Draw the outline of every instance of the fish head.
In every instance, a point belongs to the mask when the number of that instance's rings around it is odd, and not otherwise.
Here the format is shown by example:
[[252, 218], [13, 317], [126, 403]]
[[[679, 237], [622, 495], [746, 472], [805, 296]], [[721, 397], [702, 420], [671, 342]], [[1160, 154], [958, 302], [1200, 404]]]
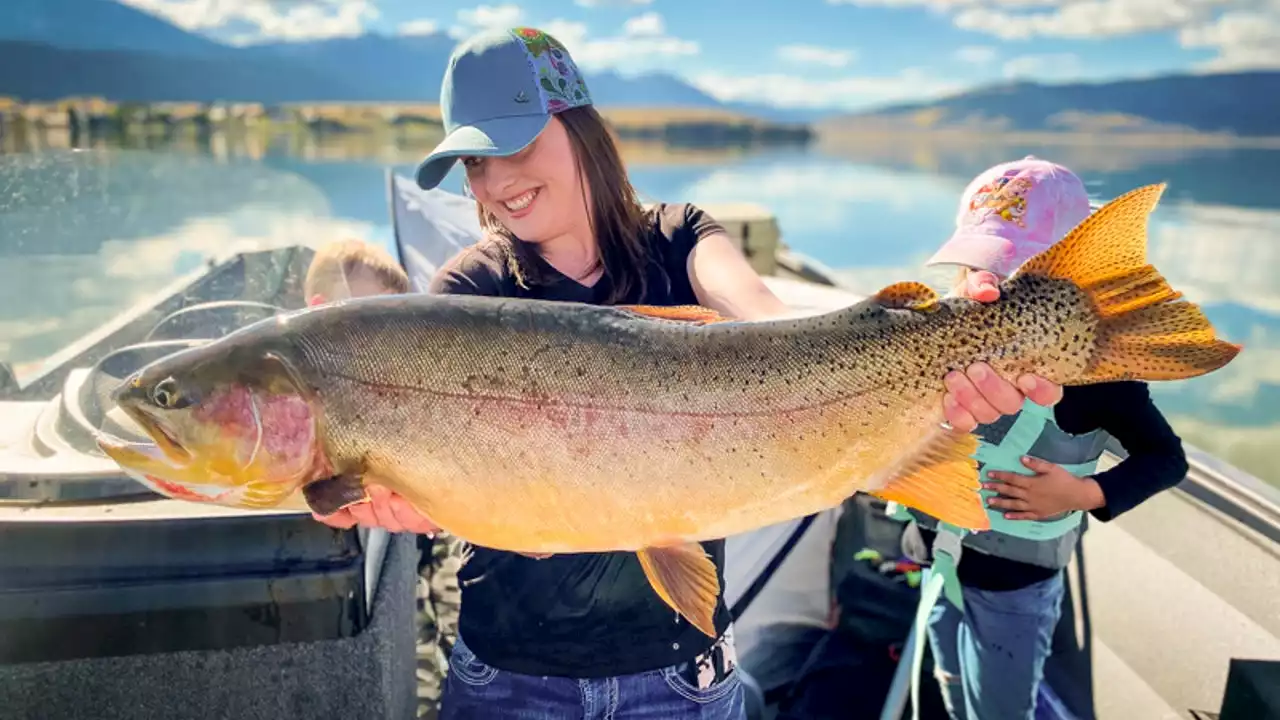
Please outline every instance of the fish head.
[[155, 361], [125, 379], [112, 393], [112, 400], [149, 438], [151, 442], [129, 442], [100, 432], [97, 445], [128, 474], [159, 493], [177, 499], [241, 507], [274, 507], [309, 481], [325, 476], [327, 466], [321, 444], [314, 394], [309, 392], [286, 353], [215, 342]]

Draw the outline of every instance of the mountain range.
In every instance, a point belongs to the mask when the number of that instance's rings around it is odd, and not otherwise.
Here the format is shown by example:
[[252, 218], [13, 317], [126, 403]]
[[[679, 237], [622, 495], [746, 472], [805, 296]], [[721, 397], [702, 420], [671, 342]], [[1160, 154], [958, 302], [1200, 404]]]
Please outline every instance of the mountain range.
[[[47, 101], [75, 95], [95, 95], [118, 101], [150, 102], [169, 101], [338, 102], [345, 101], [437, 102], [442, 73], [456, 41], [444, 33], [387, 36], [374, 33], [312, 41], [230, 46], [181, 29], [157, 17], [111, 0], [4, 0], [6, 20], [0, 24], [0, 95], [31, 101]], [[607, 71], [588, 74], [586, 79], [596, 102], [603, 107], [685, 107], [735, 110], [777, 121], [806, 121], [823, 113], [758, 105], [723, 103], [672, 74], [654, 73], [632, 76]]]
[[931, 102], [903, 104], [863, 113], [826, 117], [817, 124], [820, 131], [851, 132], [874, 130], [967, 130], [986, 133], [1013, 132], [1073, 132], [1077, 133], [1172, 132], [1224, 133], [1246, 137], [1280, 137], [1280, 70], [1200, 75], [1174, 75], [1097, 83], [1045, 84], [1018, 82], [976, 89]]
[[[111, 0], [3, 0], [5, 21], [0, 24], [0, 95], [31, 101], [54, 100], [70, 96], [99, 96], [116, 101], [246, 101], [267, 103], [368, 101], [437, 102], [441, 75], [456, 41], [444, 33], [390, 36], [375, 34], [311, 41], [232, 46], [186, 31], [152, 15]], [[1169, 76], [1101, 83], [1045, 84], [1021, 82], [976, 89], [931, 102], [900, 105], [871, 112], [850, 114], [833, 109], [789, 109], [760, 104], [722, 102], [672, 74], [655, 73], [633, 76], [606, 71], [587, 74], [586, 81], [600, 107], [714, 108], [733, 111], [775, 122], [816, 123], [821, 131], [885, 129], [1103, 132], [1170, 129], [1280, 136], [1280, 72]]]

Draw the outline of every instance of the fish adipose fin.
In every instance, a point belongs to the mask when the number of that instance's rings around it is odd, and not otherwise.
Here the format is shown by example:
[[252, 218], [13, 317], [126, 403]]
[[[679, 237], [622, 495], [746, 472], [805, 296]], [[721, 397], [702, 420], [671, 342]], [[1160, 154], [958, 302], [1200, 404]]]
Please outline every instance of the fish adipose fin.
[[716, 637], [714, 616], [720, 589], [716, 568], [699, 543], [694, 542], [675, 546], [646, 548], [637, 553], [646, 577], [661, 599], [697, 628], [710, 637]]
[[971, 434], [958, 434], [945, 430], [939, 430], [926, 440], [922, 449], [903, 462], [884, 487], [871, 493], [876, 497], [916, 509], [937, 519], [968, 530], [988, 530], [990, 523], [979, 492], [980, 484], [977, 460], [972, 457], [978, 450], [978, 438]]
[[1177, 380], [1203, 375], [1227, 365], [1243, 348], [1215, 337], [1214, 329], [1199, 307], [1182, 298], [1146, 259], [1147, 220], [1165, 189], [1164, 183], [1135, 189], [1106, 204], [1055, 245], [1024, 263], [1012, 277], [1028, 275], [1066, 280], [1080, 287], [1092, 300], [1100, 318], [1095, 353], [1078, 384], [1125, 380]]
[[341, 474], [314, 481], [303, 487], [303, 494], [310, 509], [321, 516], [327, 516], [351, 505], [366, 501], [368, 494], [360, 477], [352, 474]]
[[730, 319], [709, 308], [696, 305], [670, 306], [635, 305], [619, 305], [618, 309], [651, 318], [690, 323], [699, 325], [730, 321]]
[[904, 281], [887, 286], [876, 293], [872, 299], [881, 306], [892, 309], [906, 309], [922, 311], [930, 311], [936, 309], [939, 298], [938, 294], [925, 284], [914, 281]]

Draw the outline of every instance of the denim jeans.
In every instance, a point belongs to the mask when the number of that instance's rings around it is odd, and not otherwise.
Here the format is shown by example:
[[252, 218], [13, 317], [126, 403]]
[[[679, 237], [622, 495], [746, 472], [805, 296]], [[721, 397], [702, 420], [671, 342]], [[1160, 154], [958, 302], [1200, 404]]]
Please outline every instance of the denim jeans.
[[744, 691], [735, 667], [723, 681], [701, 690], [671, 668], [613, 677], [583, 679], [533, 676], [498, 670], [481, 662], [458, 636], [451, 655], [442, 700], [440, 720], [493, 720], [510, 718], [524, 720], [562, 720], [566, 718], [581, 718], [585, 720], [745, 720]]
[[1052, 578], [1017, 590], [996, 592], [963, 587], [964, 613], [944, 598], [940, 598], [930, 617], [928, 635], [935, 664], [935, 671], [949, 715], [954, 720], [1030, 720], [1035, 717], [1037, 693], [1043, 677], [1044, 664], [1050, 653], [1053, 634], [1060, 615], [1064, 584], [1062, 572]]

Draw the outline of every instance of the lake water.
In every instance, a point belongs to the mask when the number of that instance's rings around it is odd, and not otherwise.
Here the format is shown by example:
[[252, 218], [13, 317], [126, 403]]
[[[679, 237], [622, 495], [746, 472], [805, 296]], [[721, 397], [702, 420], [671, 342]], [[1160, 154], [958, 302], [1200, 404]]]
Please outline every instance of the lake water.
[[[866, 294], [897, 280], [937, 278], [922, 271], [922, 263], [949, 233], [960, 194], [971, 176], [995, 163], [1032, 153], [1069, 165], [1085, 179], [1092, 195], [1100, 202], [1140, 185], [1167, 180], [1171, 184], [1152, 220], [1150, 257], [1176, 287], [1202, 306], [1223, 335], [1247, 348], [1231, 366], [1209, 377], [1152, 386], [1157, 402], [1186, 441], [1279, 485], [1280, 469], [1270, 451], [1280, 443], [1280, 226], [1280, 151], [1044, 147], [958, 148], [881, 144], [862, 148], [699, 152], [628, 146], [626, 153], [634, 182], [647, 199], [701, 203], [755, 202], [775, 212], [787, 245], [835, 269], [852, 289]], [[221, 249], [353, 236], [391, 243], [384, 174], [388, 166], [407, 176], [425, 148], [358, 137], [235, 142], [217, 137], [205, 142], [152, 142], [150, 148], [100, 148], [79, 152], [53, 146], [0, 153], [0, 359], [23, 371]], [[445, 188], [461, 190], [456, 171]]]

